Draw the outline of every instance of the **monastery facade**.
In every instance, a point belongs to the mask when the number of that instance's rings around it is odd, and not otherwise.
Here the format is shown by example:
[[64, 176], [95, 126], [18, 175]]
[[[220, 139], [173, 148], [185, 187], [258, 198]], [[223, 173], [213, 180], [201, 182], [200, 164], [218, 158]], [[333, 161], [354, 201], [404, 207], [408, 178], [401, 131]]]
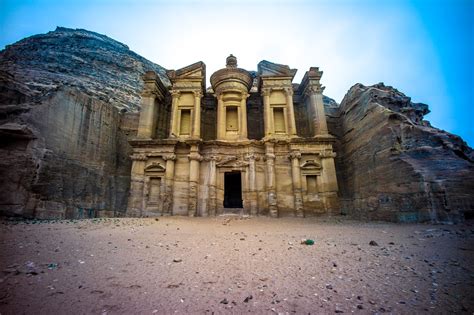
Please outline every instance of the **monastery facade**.
[[291, 83], [297, 71], [286, 66], [263, 61], [259, 63], [257, 72], [251, 72], [237, 67], [237, 59], [231, 55], [227, 58], [226, 67], [213, 73], [210, 79], [212, 88], [206, 89], [205, 63], [199, 62], [181, 69], [166, 72], [172, 84], [170, 89], [166, 89], [155, 72], [147, 72], [144, 76], [145, 85], [142, 95], [142, 104], [137, 137], [129, 142], [133, 148], [130, 193], [127, 214], [131, 216], [186, 215], [193, 216], [212, 216], [231, 213], [248, 215], [291, 216], [301, 217], [339, 212], [333, 145], [335, 138], [328, 133], [323, 102], [323, 88], [320, 82], [322, 71], [312, 67], [305, 74], [300, 85]]

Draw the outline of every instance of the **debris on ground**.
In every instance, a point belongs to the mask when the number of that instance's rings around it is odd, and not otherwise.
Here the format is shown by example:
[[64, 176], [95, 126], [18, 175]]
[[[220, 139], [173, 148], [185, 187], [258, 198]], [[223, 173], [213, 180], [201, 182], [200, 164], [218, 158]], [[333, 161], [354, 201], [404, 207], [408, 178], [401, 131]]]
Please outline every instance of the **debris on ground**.
[[301, 242], [301, 244], [308, 245], [314, 245], [315, 241], [314, 243], [314, 240], [310, 239], [302, 239]]

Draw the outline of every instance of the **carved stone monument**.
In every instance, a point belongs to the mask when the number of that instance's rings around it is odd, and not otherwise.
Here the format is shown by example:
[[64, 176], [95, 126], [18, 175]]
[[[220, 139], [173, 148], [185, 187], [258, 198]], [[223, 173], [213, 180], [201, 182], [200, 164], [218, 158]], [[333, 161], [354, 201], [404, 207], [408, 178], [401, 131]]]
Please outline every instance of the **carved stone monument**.
[[152, 71], [144, 75], [145, 86], [142, 95], [142, 106], [137, 137], [129, 142], [133, 147], [130, 196], [127, 215], [136, 216], [180, 215], [199, 216], [211, 216], [229, 213], [277, 216], [296, 216], [300, 217], [324, 214], [339, 213], [333, 145], [335, 138], [328, 133], [320, 80], [323, 72], [316, 68], [310, 68], [300, 85], [291, 83], [298, 70], [266, 61], [259, 62], [257, 73], [238, 68], [236, 56], [231, 55], [227, 58], [226, 67], [215, 72], [210, 79], [212, 87], [206, 90], [205, 63], [199, 62], [178, 70], [167, 71], [172, 86], [168, 91]]

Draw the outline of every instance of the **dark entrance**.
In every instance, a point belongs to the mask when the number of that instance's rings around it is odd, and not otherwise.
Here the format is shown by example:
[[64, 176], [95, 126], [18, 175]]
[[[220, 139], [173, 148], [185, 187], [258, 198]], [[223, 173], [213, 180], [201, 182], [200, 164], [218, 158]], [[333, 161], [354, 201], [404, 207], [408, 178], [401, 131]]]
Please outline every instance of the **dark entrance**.
[[243, 208], [242, 194], [241, 177], [241, 172], [225, 172], [224, 175], [224, 208]]

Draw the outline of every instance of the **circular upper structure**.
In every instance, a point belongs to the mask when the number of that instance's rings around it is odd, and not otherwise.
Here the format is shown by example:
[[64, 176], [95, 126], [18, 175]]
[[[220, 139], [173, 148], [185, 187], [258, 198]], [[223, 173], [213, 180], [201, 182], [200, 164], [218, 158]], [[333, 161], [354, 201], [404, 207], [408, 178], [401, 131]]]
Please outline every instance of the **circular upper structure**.
[[226, 60], [226, 68], [221, 69], [213, 73], [210, 79], [212, 87], [216, 94], [218, 94], [227, 91], [233, 91], [248, 92], [252, 86], [253, 79], [250, 73], [243, 69], [237, 68], [237, 58], [231, 54]]

